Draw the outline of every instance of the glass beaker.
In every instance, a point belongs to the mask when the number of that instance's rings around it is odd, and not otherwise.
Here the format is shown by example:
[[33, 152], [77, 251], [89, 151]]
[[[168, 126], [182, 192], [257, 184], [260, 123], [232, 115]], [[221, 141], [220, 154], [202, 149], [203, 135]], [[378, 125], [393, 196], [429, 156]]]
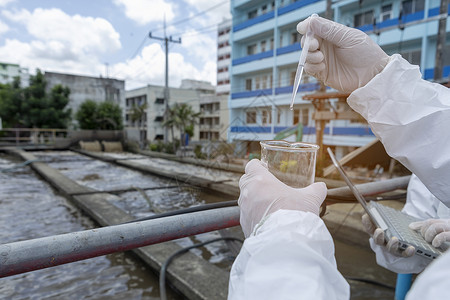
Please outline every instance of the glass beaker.
[[261, 141], [261, 161], [266, 164], [269, 171], [282, 182], [292, 187], [297, 188], [305, 187], [313, 183], [315, 176], [316, 158], [319, 147], [318, 145], [300, 142], [290, 142], [278, 140], [272, 140], [270, 141]]

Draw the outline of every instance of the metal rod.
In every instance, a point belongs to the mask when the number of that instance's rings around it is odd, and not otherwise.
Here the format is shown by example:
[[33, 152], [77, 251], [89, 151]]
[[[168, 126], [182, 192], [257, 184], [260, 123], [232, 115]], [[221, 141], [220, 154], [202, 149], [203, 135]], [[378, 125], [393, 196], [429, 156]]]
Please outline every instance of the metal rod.
[[[401, 177], [374, 182], [366, 183], [356, 185], [356, 187], [364, 196], [368, 196], [387, 192], [396, 190], [397, 189], [406, 189], [409, 182], [410, 176], [405, 176]], [[328, 190], [327, 196], [331, 197], [336, 196], [352, 196], [353, 194], [348, 187], [339, 187], [341, 188], [336, 188]]]
[[117, 252], [120, 252], [189, 236], [239, 225], [239, 208], [235, 206], [192, 213], [139, 222], [111, 226], [83, 231], [5, 244], [0, 246], [0, 278], [13, 275], [59, 265]]

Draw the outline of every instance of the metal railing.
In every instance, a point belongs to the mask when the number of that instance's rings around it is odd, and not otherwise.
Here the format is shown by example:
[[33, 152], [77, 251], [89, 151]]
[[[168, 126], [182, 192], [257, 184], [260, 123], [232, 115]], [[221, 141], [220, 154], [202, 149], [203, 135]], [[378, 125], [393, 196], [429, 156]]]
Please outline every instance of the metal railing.
[[58, 138], [63, 138], [67, 137], [68, 131], [67, 129], [55, 129], [33, 128], [4, 128], [0, 130], [0, 143], [9, 143], [17, 145], [22, 144], [31, 144], [35, 145], [40, 144], [54, 144]]

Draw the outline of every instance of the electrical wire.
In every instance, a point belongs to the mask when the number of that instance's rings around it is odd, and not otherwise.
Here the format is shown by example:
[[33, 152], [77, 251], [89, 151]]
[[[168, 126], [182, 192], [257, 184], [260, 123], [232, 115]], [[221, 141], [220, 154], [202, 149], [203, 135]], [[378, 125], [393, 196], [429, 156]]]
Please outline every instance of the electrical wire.
[[221, 237], [197, 244], [181, 249], [176, 252], [169, 257], [162, 266], [160, 272], [159, 282], [160, 290], [160, 298], [163, 300], [167, 299], [165, 284], [166, 271], [169, 265], [176, 257], [181, 255], [185, 253], [194, 248], [202, 247], [208, 244], [215, 242], [224, 240], [237, 241], [243, 244], [243, 240], [237, 238], [229, 237]]
[[[205, 10], [199, 12], [187, 18], [176, 21], [168, 24], [167, 26], [172, 26], [180, 24], [188, 21], [194, 18], [204, 14], [207, 13], [207, 12], [217, 8], [226, 3], [229, 3], [229, 0], [225, 0]], [[162, 29], [164, 29], [164, 26], [160, 26], [149, 31], [156, 31]]]

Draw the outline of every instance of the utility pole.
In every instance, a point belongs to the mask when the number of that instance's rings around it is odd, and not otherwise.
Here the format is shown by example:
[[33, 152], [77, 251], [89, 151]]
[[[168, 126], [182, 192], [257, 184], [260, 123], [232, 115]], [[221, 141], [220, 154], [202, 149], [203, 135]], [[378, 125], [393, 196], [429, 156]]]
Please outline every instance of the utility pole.
[[440, 7], [440, 15], [445, 17], [439, 19], [439, 23], [437, 36], [436, 53], [435, 57], [434, 80], [438, 81], [442, 80], [443, 76], [443, 55], [446, 38], [446, 27], [448, 11], [448, 0], [441, 0]]
[[[172, 37], [173, 36], [167, 37], [166, 32], [166, 23], [164, 18], [164, 37], [157, 37], [153, 36], [151, 32], [149, 32], [149, 38], [152, 39], [160, 40], [164, 41], [165, 47], [165, 80], [164, 99], [165, 105], [164, 120], [166, 121], [168, 117], [169, 105], [169, 98], [168, 77], [168, 46], [169, 42], [182, 44], [181, 43], [181, 38], [178, 38], [178, 40], [173, 40]], [[168, 142], [168, 129], [166, 126], [164, 136], [164, 142]]]

